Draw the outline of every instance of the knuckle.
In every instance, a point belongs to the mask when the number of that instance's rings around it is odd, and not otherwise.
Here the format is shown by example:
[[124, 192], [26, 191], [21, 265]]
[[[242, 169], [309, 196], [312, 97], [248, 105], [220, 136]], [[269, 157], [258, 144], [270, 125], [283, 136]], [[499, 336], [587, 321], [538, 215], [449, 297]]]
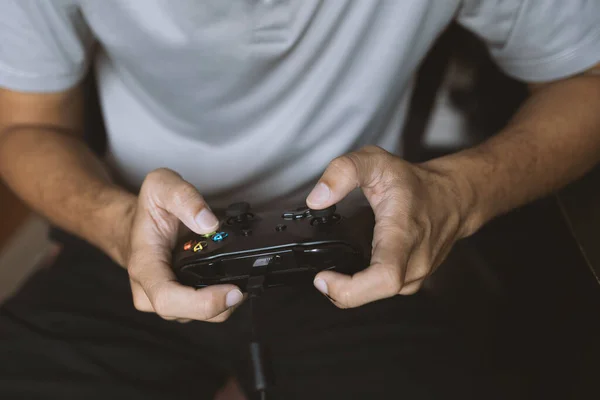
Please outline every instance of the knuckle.
[[336, 170], [342, 171], [346, 174], [356, 175], [358, 170], [357, 165], [354, 154], [349, 154], [338, 157], [334, 159], [330, 162], [329, 167]]
[[134, 280], [140, 275], [142, 263], [138, 263], [135, 258], [136, 256], [132, 254], [128, 263], [126, 267], [126, 269], [130, 278]]
[[145, 270], [145, 263], [141, 262], [130, 262], [127, 266], [127, 273], [130, 280], [139, 284], [143, 286], [142, 282], [144, 281]]
[[134, 307], [137, 311], [144, 312], [150, 312], [155, 311], [150, 307], [146, 306], [144, 303], [137, 301], [134, 299], [133, 303]]
[[171, 169], [163, 167], [154, 170], [149, 173], [149, 175], [152, 175], [159, 178], [169, 175], [180, 176], [176, 172]]
[[163, 181], [165, 175], [173, 173], [174, 172], [166, 168], [159, 168], [152, 171], [147, 174], [144, 183], [146, 183], [152, 185]]
[[186, 182], [182, 182], [178, 187], [174, 189], [171, 195], [173, 203], [177, 207], [184, 207], [194, 201], [201, 201], [201, 197], [195, 188], [190, 184]]
[[383, 226], [394, 236], [403, 238], [406, 245], [413, 247], [422, 241], [426, 234], [426, 229], [410, 211], [399, 216], [394, 220], [390, 220]]
[[135, 263], [131, 262], [131, 258], [130, 260], [126, 266], [125, 267], [127, 272], [130, 279], [135, 280], [135, 279], [138, 275], [138, 269]]
[[144, 296], [134, 291], [133, 294], [133, 304], [135, 309], [142, 312], [149, 312], [153, 311], [152, 307], [150, 305], [148, 300], [142, 297]]
[[386, 151], [382, 148], [380, 146], [372, 145], [366, 145], [362, 147], [361, 147], [360, 151], [363, 152], [368, 153], [383, 154], [387, 154], [387, 151]]
[[152, 301], [153, 308], [156, 313], [161, 316], [168, 316], [170, 309], [170, 297], [168, 292], [164, 290], [157, 290], [157, 291]]
[[415, 246], [422, 242], [427, 235], [427, 231], [426, 230], [422, 225], [413, 223], [411, 226], [412, 227], [410, 231], [411, 232], [408, 237], [412, 245]]
[[390, 296], [397, 294], [402, 290], [403, 286], [403, 281], [397, 268], [390, 266], [386, 266], [382, 268], [382, 272], [384, 279], [385, 285], [383, 289], [384, 294]]
[[210, 293], [204, 301], [200, 302], [200, 308], [199, 312], [202, 319], [207, 320], [212, 318], [218, 315], [220, 310], [217, 304], [217, 299], [215, 293]]
[[428, 278], [430, 274], [429, 269], [422, 268], [418, 268], [420, 269], [417, 269], [411, 278], [411, 281], [420, 281], [424, 280]]
[[370, 166], [381, 171], [380, 179], [386, 181], [386, 182], [391, 180], [382, 178], [390, 178], [394, 176], [394, 169], [389, 167], [391, 162], [392, 154], [388, 152], [381, 147], [372, 145], [369, 145], [362, 148], [357, 154], [366, 155], [369, 161]]
[[334, 300], [334, 304], [338, 307], [343, 309], [352, 308], [354, 302], [354, 298], [353, 294], [350, 289], [342, 289], [333, 297], [332, 297]]
[[400, 293], [402, 295], [413, 295], [417, 293], [421, 288], [421, 285], [419, 284], [414, 284], [416, 285], [411, 285], [404, 288]]
[[428, 277], [432, 269], [432, 263], [429, 261], [425, 261], [420, 263], [419, 263], [414, 266], [414, 273], [416, 277], [416, 280], [422, 280]]
[[183, 178], [176, 172], [167, 168], [158, 168], [148, 173], [143, 182], [140, 192], [154, 197], [154, 196], [163, 194], [168, 191], [173, 182], [177, 182], [179, 180], [183, 181]]

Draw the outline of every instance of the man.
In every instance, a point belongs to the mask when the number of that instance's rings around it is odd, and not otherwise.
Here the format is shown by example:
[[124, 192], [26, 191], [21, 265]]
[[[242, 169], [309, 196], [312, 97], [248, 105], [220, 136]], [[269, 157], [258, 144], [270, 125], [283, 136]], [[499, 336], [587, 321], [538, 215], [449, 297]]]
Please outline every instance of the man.
[[[439, 2], [418, 0], [362, 1], [241, 0], [237, 1], [33, 0], [0, 0], [0, 173], [13, 190], [54, 224], [90, 243], [111, 258], [106, 258], [84, 243], [68, 246], [53, 268], [40, 274], [3, 308], [0, 330], [2, 358], [0, 389], [3, 398], [210, 398], [229, 376], [238, 372], [238, 344], [244, 340], [245, 318], [236, 310], [244, 295], [231, 284], [196, 290], [178, 285], [168, 264], [179, 222], [198, 233], [212, 232], [219, 225], [213, 211], [233, 201], [247, 200], [257, 207], [280, 207], [291, 199], [305, 198], [308, 206], [321, 209], [338, 202], [359, 186], [376, 214], [371, 267], [351, 277], [323, 271], [313, 283], [337, 308], [315, 290], [285, 289], [264, 296], [277, 381], [274, 398], [437, 398], [483, 396], [475, 387], [494, 383], [473, 358], [467, 357], [424, 296], [397, 296], [417, 293], [426, 277], [441, 263], [455, 241], [470, 235], [492, 218], [558, 188], [586, 172], [600, 157], [600, 79], [592, 73], [600, 58], [600, 3], [593, 1], [468, 0]], [[398, 143], [412, 74], [433, 41], [454, 18], [485, 40], [494, 58], [508, 74], [532, 84], [532, 96], [503, 131], [480, 146], [418, 165], [401, 160]], [[83, 144], [83, 101], [80, 80], [94, 63], [108, 136], [108, 154], [101, 161]], [[162, 320], [195, 321], [181, 324]], [[486, 386], [497, 394], [500, 386]]]

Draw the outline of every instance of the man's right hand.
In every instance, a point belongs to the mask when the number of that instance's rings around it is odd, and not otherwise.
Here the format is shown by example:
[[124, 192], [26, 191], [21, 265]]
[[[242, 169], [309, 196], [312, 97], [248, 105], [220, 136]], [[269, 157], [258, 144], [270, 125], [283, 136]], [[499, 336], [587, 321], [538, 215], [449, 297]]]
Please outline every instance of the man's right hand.
[[141, 188], [135, 212], [132, 216], [130, 242], [125, 245], [124, 259], [129, 274], [134, 305], [140, 311], [157, 313], [161, 318], [185, 322], [192, 320], [222, 322], [230, 316], [233, 310], [243, 299], [241, 291], [235, 285], [219, 285], [196, 289], [179, 284], [170, 266], [172, 252], [177, 238], [180, 221], [198, 235], [209, 233], [218, 229], [218, 221], [198, 191], [178, 174], [168, 169], [159, 169], [148, 174]]
[[217, 229], [218, 222], [196, 189], [173, 171], [162, 169], [154, 171], [147, 176], [138, 197], [113, 184], [103, 163], [92, 153], [83, 140], [85, 91], [82, 84], [58, 93], [40, 93], [18, 92], [0, 88], [0, 177], [31, 207], [44, 216], [53, 224], [84, 239], [103, 251], [129, 271], [134, 304], [140, 311], [155, 312], [166, 319], [223, 321], [230, 315], [233, 307], [241, 302], [242, 294], [235, 285], [216, 286], [198, 290], [180, 285], [170, 267], [171, 255], [181, 221], [194, 232], [201, 234]]

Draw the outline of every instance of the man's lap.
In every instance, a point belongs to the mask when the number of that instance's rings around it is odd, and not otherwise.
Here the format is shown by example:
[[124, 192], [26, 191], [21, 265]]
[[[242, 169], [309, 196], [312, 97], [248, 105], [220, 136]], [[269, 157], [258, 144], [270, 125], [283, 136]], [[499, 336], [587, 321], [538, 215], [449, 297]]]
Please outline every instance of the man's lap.
[[[185, 324], [163, 320], [155, 315], [142, 313], [133, 308], [126, 271], [121, 269], [87, 245], [68, 246], [51, 268], [42, 271], [32, 278], [18, 294], [7, 302], [0, 310], [0, 398], [102, 398], [127, 396], [131, 398], [210, 398], [227, 377], [234, 374], [243, 382], [248, 372], [240, 361], [248, 338], [249, 321], [245, 305], [241, 306], [227, 322], [220, 324], [193, 322]], [[276, 384], [272, 398], [299, 399], [361, 398], [382, 399], [397, 395], [412, 399], [481, 397], [478, 389], [491, 384], [478, 364], [477, 355], [467, 348], [450, 321], [446, 319], [426, 294], [391, 299], [350, 310], [339, 310], [312, 287], [268, 290], [261, 299], [259, 312], [263, 337], [269, 345]], [[499, 387], [489, 388], [485, 398], [491, 398]]]

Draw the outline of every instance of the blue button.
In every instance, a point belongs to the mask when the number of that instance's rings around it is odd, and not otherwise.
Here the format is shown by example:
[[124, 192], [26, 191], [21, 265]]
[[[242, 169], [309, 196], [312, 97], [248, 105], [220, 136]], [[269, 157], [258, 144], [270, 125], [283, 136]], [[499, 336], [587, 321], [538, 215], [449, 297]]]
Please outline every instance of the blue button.
[[228, 233], [224, 232], [218, 232], [212, 236], [212, 240], [215, 242], [220, 242], [227, 238], [228, 237]]

